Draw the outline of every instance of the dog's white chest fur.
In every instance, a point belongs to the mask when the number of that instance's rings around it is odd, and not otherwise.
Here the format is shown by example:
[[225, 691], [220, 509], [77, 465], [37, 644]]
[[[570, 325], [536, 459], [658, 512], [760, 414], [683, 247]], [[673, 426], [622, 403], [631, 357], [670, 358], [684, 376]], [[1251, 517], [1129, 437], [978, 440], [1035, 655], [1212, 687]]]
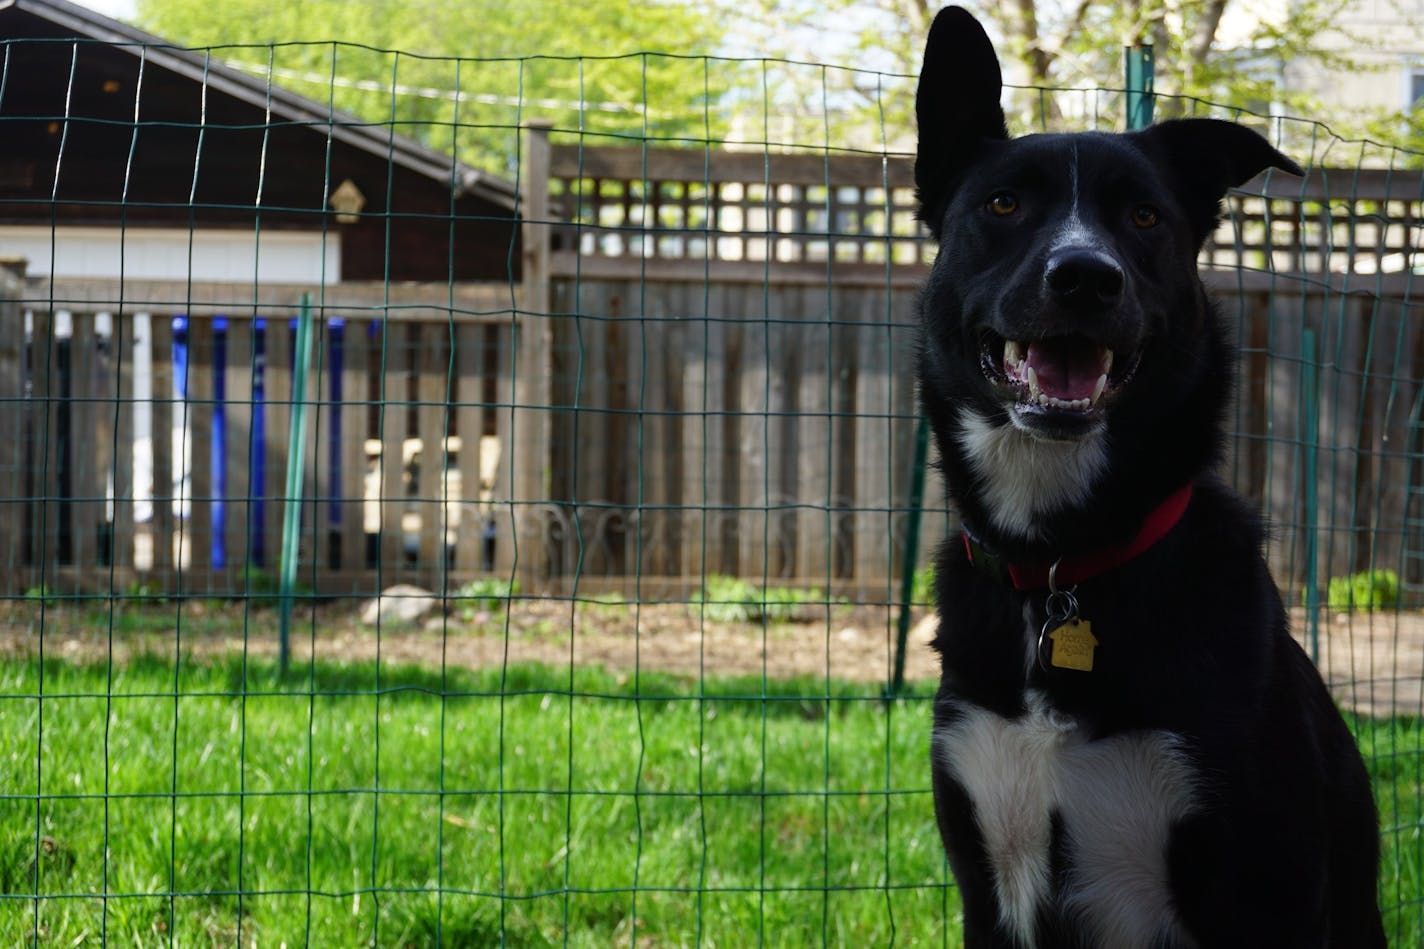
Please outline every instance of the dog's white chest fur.
[[[1042, 695], [1030, 692], [1027, 714], [1009, 720], [983, 709], [972, 708], [956, 721], [936, 729], [933, 747], [938, 758], [968, 794], [992, 869], [1002, 924], [1024, 947], [1032, 947], [1037, 913], [1052, 902], [1097, 949], [1142, 949], [1167, 934], [1182, 940], [1169, 894], [1166, 858], [1170, 829], [1192, 808], [1193, 772], [1176, 736], [1165, 732], [1130, 733], [1089, 741], [1071, 719], [1052, 709]], [[1068, 868], [1063, 886], [1056, 894], [1050, 877], [1049, 856], [1054, 813], [1062, 819]]]
[[983, 499], [996, 528], [1031, 540], [1039, 535], [1038, 523], [1043, 516], [1085, 502], [1108, 461], [1102, 435], [1096, 433], [1081, 440], [1056, 441], [1037, 436], [1009, 423], [995, 423], [967, 407], [961, 411], [958, 438], [967, 458], [983, 482]]

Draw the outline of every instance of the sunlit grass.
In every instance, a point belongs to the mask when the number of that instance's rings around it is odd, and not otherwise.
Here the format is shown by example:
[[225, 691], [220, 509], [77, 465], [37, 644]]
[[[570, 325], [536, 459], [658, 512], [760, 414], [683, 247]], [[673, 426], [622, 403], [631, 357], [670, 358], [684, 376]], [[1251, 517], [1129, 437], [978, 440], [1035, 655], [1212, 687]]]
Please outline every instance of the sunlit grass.
[[143, 660], [118, 670], [47, 663], [42, 678], [34, 662], [0, 665], [0, 757], [6, 772], [0, 816], [0, 944], [71, 944], [82, 935], [128, 943], [200, 945], [257, 937], [259, 945], [467, 945], [511, 944], [635, 945], [739, 945], [758, 938], [770, 945], [841, 944], [955, 944], [955, 903], [933, 824], [927, 766], [928, 701], [913, 698], [885, 705], [871, 687], [816, 682], [696, 681], [526, 667], [477, 673], [328, 665], [301, 670], [280, 683], [270, 665], [169, 665]]
[[[153, 658], [113, 668], [13, 660], [0, 665], [0, 944], [259, 945], [485, 946], [508, 945], [959, 945], [957, 904], [934, 829], [927, 760], [930, 706], [924, 694], [886, 704], [872, 686], [815, 681], [705, 680], [524, 666], [483, 672], [329, 664], [299, 669], [282, 681], [267, 663], [171, 663]], [[1393, 946], [1421, 945], [1421, 735], [1417, 722], [1402, 719], [1359, 723], [1383, 812], [1383, 896]]]

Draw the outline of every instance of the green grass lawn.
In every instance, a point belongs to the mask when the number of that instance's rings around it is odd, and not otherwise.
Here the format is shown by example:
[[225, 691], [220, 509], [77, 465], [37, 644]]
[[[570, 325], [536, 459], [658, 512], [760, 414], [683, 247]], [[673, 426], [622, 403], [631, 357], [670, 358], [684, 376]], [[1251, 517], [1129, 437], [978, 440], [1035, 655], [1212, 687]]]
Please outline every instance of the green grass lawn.
[[[704, 680], [525, 667], [480, 672], [318, 664], [279, 682], [271, 665], [137, 663], [116, 669], [46, 662], [7, 660], [0, 673], [0, 945], [165, 945], [476, 946], [505, 945], [650, 946], [958, 945], [957, 902], [939, 847], [928, 788], [929, 702], [922, 696], [885, 704], [871, 687], [808, 681]], [[1384, 822], [1384, 897], [1394, 946], [1421, 945], [1421, 733], [1412, 720], [1362, 723], [1361, 742], [1373, 763]]]

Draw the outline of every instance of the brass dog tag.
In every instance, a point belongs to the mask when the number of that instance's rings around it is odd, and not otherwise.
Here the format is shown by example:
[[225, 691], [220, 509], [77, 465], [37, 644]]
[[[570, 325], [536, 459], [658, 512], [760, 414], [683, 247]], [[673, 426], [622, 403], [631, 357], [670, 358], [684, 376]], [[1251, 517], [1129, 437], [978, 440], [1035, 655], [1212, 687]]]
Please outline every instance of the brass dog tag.
[[1050, 662], [1054, 667], [1088, 672], [1092, 671], [1094, 663], [1094, 654], [1098, 641], [1092, 632], [1090, 623], [1078, 617], [1071, 617], [1064, 623], [1047, 634], [1052, 642]]

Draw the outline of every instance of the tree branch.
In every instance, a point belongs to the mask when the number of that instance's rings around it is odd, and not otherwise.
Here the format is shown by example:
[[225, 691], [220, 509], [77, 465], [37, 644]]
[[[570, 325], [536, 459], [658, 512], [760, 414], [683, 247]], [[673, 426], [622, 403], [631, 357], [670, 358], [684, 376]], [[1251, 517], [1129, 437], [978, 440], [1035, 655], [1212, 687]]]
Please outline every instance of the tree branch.
[[1047, 84], [1049, 59], [1042, 45], [1038, 30], [1035, 0], [1017, 0], [1020, 35], [1024, 43], [1024, 59], [1030, 70], [1032, 85], [1043, 86]]
[[1068, 44], [1083, 28], [1092, 0], [1080, 0], [1073, 13], [1065, 25], [1059, 41], [1053, 49], [1044, 51], [1045, 63], [1045, 74], [1049, 71]]
[[1228, 0], [1208, 0], [1203, 11], [1190, 47], [1190, 56], [1195, 63], [1204, 62], [1212, 49]]

